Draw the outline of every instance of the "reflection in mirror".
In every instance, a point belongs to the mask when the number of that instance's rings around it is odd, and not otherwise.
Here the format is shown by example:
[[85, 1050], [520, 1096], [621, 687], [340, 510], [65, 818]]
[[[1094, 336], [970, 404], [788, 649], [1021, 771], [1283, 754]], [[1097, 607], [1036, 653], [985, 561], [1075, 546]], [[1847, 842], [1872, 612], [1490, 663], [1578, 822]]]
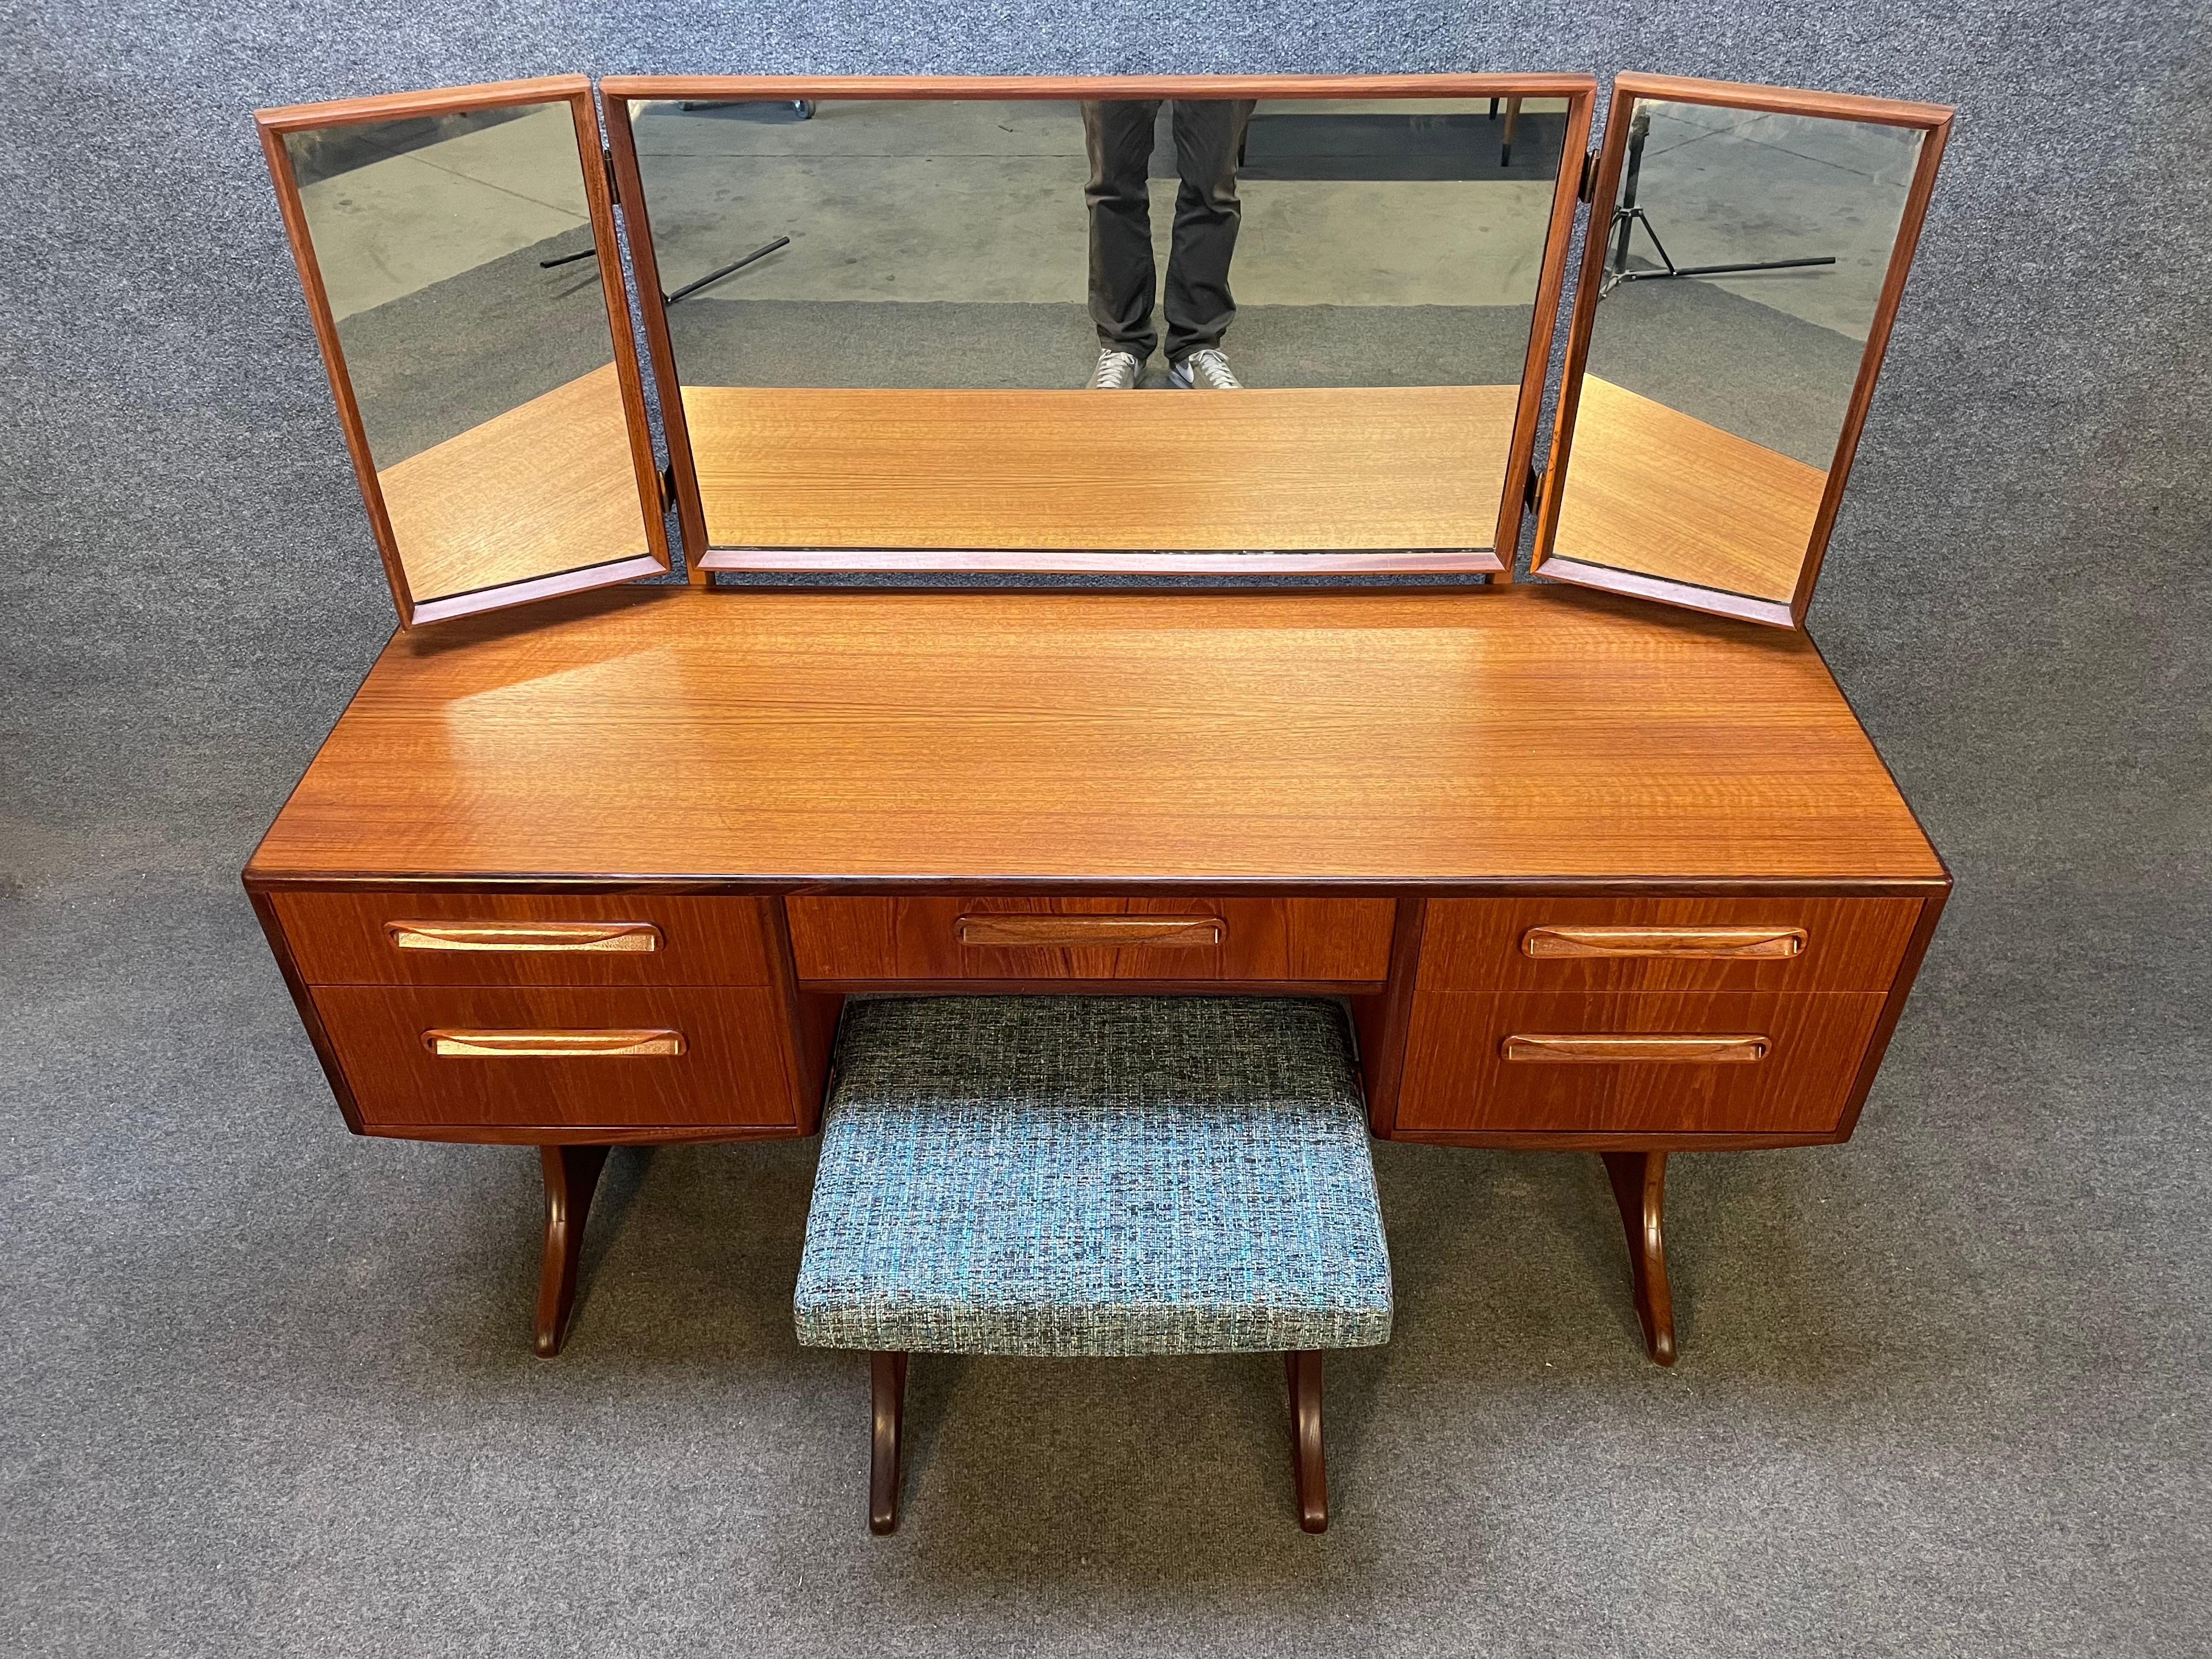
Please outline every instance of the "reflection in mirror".
[[1634, 102], [1550, 554], [1789, 606], [1796, 592], [1877, 311], [1925, 135], [1917, 128], [1641, 99]]
[[641, 102], [632, 127], [708, 539], [714, 546], [1233, 550], [1488, 549], [1493, 543], [1568, 112], [1565, 98], [1343, 100], [839, 100], [808, 104]]
[[287, 132], [286, 146], [399, 561], [416, 604], [639, 556], [649, 550], [570, 105], [564, 100]]

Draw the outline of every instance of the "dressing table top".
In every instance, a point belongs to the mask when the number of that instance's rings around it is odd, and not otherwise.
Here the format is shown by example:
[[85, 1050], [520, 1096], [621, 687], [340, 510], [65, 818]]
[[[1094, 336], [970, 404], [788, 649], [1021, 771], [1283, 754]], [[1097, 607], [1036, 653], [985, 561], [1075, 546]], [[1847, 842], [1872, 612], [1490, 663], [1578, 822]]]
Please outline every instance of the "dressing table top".
[[1524, 585], [1457, 593], [724, 592], [670, 587], [605, 591], [394, 636], [248, 865], [252, 884], [322, 880], [702, 881], [775, 890], [813, 886], [1420, 890], [1663, 886], [1859, 888], [1945, 883], [1944, 869], [1808, 638], [1554, 586]]

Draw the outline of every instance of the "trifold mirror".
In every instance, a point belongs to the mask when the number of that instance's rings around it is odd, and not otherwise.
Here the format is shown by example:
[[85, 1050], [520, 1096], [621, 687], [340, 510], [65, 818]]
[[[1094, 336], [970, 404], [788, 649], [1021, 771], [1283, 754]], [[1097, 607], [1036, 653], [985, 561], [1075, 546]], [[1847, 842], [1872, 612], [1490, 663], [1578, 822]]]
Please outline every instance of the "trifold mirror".
[[366, 503], [404, 623], [414, 624], [667, 570], [670, 562], [589, 81], [573, 76], [262, 112], [257, 118]]
[[[407, 626], [666, 570], [671, 562], [616, 230], [619, 210], [670, 457], [666, 481], [694, 582], [726, 572], [1087, 572], [1220, 577], [1480, 573], [1509, 582], [1527, 510], [1538, 507], [1533, 568], [1551, 577], [1787, 627], [1803, 618], [1932, 185], [1951, 112], [1929, 106], [1647, 76], [1617, 78], [1601, 158], [1586, 156], [1596, 83], [1585, 75], [1035, 79], [606, 78], [568, 77], [262, 112], [262, 136], [378, 542]], [[1578, 198], [1593, 200], [1549, 465], [1538, 488], [1533, 453]]]
[[1930, 193], [1952, 112], [1942, 106], [1625, 74], [1616, 78], [1595, 183], [1584, 252], [1532, 568], [1547, 576], [1783, 626], [1802, 623], [1821, 562]]
[[[647, 307], [672, 449], [688, 556], [705, 571], [897, 568], [1265, 572], [1368, 569], [1498, 571], [1516, 538], [1595, 84], [1587, 76], [1163, 81], [605, 80], [608, 127]], [[1092, 386], [1106, 350], [1127, 352], [1119, 386]]]

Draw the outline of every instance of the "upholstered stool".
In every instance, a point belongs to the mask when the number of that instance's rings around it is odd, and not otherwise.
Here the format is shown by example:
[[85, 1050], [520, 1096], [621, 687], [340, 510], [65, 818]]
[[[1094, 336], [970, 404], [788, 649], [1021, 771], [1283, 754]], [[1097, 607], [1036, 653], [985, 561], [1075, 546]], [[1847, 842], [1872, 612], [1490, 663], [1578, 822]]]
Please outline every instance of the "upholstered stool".
[[1321, 1433], [1321, 1350], [1383, 1343], [1391, 1328], [1391, 1285], [1359, 1089], [1342, 1010], [1331, 1001], [1280, 998], [1018, 997], [881, 999], [848, 1003], [827, 1109], [795, 1302], [801, 1344], [870, 1350], [874, 1408], [871, 1526], [887, 1533], [896, 1522], [901, 1413], [909, 1352], [1099, 1356], [1281, 1352], [1290, 1376], [1300, 1522], [1319, 1532], [1328, 1516]]

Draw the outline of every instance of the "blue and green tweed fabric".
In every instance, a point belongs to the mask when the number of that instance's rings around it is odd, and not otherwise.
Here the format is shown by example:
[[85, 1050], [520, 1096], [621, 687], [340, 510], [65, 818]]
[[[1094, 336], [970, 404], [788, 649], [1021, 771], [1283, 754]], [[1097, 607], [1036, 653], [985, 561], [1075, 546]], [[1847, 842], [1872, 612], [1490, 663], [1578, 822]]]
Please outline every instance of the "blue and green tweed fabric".
[[895, 1351], [1066, 1356], [1285, 1351], [1382, 1344], [1391, 1329], [1391, 1281], [1360, 1093], [1342, 1009], [1305, 998], [1009, 997], [881, 999], [848, 1004], [827, 1110], [795, 1303], [799, 1341], [810, 1346]]

